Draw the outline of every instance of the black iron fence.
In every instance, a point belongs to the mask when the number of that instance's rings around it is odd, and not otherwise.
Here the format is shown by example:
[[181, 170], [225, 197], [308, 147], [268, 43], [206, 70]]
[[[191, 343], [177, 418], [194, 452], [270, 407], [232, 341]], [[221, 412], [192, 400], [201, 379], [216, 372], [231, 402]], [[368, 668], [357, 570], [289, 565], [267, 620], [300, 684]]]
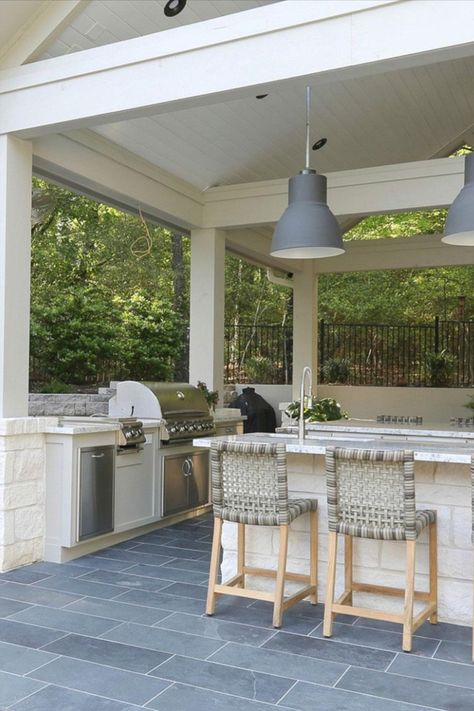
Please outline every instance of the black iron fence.
[[228, 324], [225, 328], [224, 361], [225, 365], [225, 383], [247, 382], [275, 384], [292, 383], [292, 360], [293, 336], [291, 326], [283, 326], [271, 324], [261, 325], [232, 325]]
[[[432, 323], [403, 325], [330, 323], [320, 320], [318, 345], [321, 383], [334, 383], [354, 385], [474, 387], [474, 321], [443, 321], [437, 318]], [[225, 335], [225, 382], [288, 383], [292, 378], [292, 326], [266, 325], [227, 325]]]

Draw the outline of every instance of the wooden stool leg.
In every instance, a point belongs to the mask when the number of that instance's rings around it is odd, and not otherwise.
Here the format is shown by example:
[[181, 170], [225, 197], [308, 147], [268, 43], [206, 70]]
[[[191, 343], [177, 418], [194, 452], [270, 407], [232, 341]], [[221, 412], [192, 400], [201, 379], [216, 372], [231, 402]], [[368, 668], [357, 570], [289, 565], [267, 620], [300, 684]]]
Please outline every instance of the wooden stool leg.
[[317, 602], [318, 568], [318, 511], [310, 511], [310, 585], [314, 587], [314, 591], [310, 595], [310, 603], [316, 606]]
[[281, 627], [282, 622], [284, 591], [287, 555], [288, 541], [288, 525], [283, 525], [279, 527], [280, 532], [279, 551], [278, 565], [276, 581], [273, 620], [273, 626], [277, 628]]
[[245, 561], [245, 524], [239, 522], [238, 527], [238, 538], [237, 553], [238, 557], [237, 564], [237, 574], [242, 576], [242, 581], [237, 584], [237, 587], [241, 588], [245, 588], [245, 577], [244, 573]]
[[344, 541], [344, 558], [345, 580], [345, 593], [351, 592], [345, 599], [345, 603], [352, 605], [353, 568], [353, 537], [345, 534]]
[[337, 545], [337, 533], [333, 532], [329, 532], [328, 551], [328, 564], [327, 589], [324, 616], [323, 635], [326, 637], [331, 637], [333, 630], [333, 619], [332, 608], [334, 601], [335, 585], [336, 567]]
[[434, 602], [436, 605], [436, 610], [429, 618], [431, 624], [435, 624], [438, 622], [437, 601], [438, 570], [437, 561], [437, 525], [436, 522], [429, 524], [429, 578], [430, 602]]
[[403, 632], [403, 650], [409, 652], [412, 648], [413, 609], [414, 595], [415, 573], [415, 564], [416, 540], [408, 540], [406, 543], [406, 578], [405, 601], [403, 617], [404, 617]]
[[206, 612], [207, 615], [214, 615], [216, 596], [214, 591], [217, 583], [220, 555], [221, 544], [222, 524], [223, 523], [221, 518], [215, 517], [210, 567]]

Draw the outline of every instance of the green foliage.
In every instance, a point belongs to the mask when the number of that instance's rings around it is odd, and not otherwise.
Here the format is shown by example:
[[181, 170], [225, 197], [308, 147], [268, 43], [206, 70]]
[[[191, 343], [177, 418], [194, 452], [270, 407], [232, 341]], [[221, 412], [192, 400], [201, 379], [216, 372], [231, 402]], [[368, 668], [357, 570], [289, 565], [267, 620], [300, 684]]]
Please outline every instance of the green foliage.
[[42, 393], [57, 394], [64, 394], [73, 392], [74, 388], [70, 385], [62, 381], [57, 379], [52, 380], [43, 384], [41, 389]]
[[433, 352], [428, 353], [426, 360], [431, 387], [446, 387], [450, 385], [456, 362], [455, 357], [448, 353], [447, 353], [445, 349], [437, 353]]
[[474, 394], [470, 396], [470, 398], [466, 404], [465, 407], [472, 410], [474, 415]]
[[[304, 407], [303, 413], [305, 421], [311, 422], [339, 420], [343, 418], [348, 419], [348, 413], [342, 410], [340, 404], [333, 398], [318, 398], [313, 400], [311, 407]], [[293, 401], [288, 407], [286, 411], [287, 415], [295, 419], [299, 419], [300, 405], [300, 401]]]
[[325, 362], [323, 369], [324, 381], [327, 383], [339, 383], [344, 384], [349, 380], [351, 364], [350, 359], [339, 357], [332, 358], [328, 358]]
[[209, 390], [205, 382], [201, 381], [198, 381], [196, 387], [203, 392], [207, 403], [210, 408], [214, 408], [217, 404], [219, 399], [219, 395], [218, 391], [213, 391]]
[[245, 370], [249, 382], [254, 383], [266, 383], [272, 381], [272, 375], [274, 368], [274, 364], [272, 359], [263, 355], [255, 355], [246, 359], [245, 364]]

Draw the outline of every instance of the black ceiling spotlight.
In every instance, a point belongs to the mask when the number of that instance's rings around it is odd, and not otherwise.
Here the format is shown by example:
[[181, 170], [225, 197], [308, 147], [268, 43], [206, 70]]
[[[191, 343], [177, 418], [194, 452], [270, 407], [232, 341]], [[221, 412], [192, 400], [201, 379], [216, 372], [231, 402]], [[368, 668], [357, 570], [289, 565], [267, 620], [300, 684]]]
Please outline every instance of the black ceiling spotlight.
[[313, 152], [322, 148], [326, 145], [327, 141], [327, 138], [321, 138], [315, 142], [312, 147]]
[[258, 94], [257, 96], [256, 94], [256, 99], [261, 100], [261, 99], [265, 99], [267, 96], [268, 98], [268, 94]]
[[168, 17], [173, 17], [179, 14], [183, 10], [187, 3], [187, 0], [168, 0], [164, 8], [164, 14]]

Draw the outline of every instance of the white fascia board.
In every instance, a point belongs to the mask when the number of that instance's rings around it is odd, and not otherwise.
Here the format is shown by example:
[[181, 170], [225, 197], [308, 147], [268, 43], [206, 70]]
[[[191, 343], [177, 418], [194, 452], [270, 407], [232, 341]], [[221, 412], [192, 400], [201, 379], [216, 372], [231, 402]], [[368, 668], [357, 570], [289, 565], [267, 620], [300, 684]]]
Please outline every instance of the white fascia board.
[[202, 224], [202, 195], [192, 186], [162, 171], [146, 161], [90, 132], [75, 132], [68, 136], [44, 136], [33, 141], [33, 164], [35, 172], [59, 183], [63, 183], [91, 196], [100, 197], [134, 211], [139, 210], [160, 222], [188, 230]]
[[[422, 0], [375, 2], [345, 2], [323, 3], [300, 0], [284, 0], [278, 3], [57, 58], [47, 60], [0, 73], [0, 133], [13, 132], [27, 137], [76, 127], [96, 125], [147, 114], [174, 111], [182, 108], [231, 100], [288, 80], [312, 81], [316, 78], [345, 78], [470, 55], [474, 52], [474, 3], [457, 0], [439, 0], [433, 13], [433, 4]], [[318, 46], [317, 52], [307, 50]]]
[[32, 61], [44, 51], [48, 44], [52, 42], [77, 15], [84, 10], [90, 0], [49, 0], [40, 4], [38, 11], [30, 17], [29, 22], [19, 28], [18, 32], [12, 36], [8, 44], [3, 46], [0, 50], [0, 68], [3, 69], [20, 66], [28, 61]]
[[289, 273], [299, 272], [303, 269], [301, 260], [287, 260], [271, 257], [270, 252], [271, 242], [266, 235], [262, 235], [256, 230], [246, 229], [244, 230], [233, 230], [226, 232], [226, 249], [229, 253], [242, 258], [257, 266], [266, 268], [271, 267]]
[[316, 273], [340, 273], [387, 270], [392, 269], [412, 269], [451, 266], [474, 265], [474, 247], [457, 247], [444, 244], [441, 240], [441, 234], [434, 235], [418, 235], [410, 237], [382, 238], [375, 240], [353, 240], [345, 243], [346, 252], [340, 256], [326, 259], [314, 260], [314, 269]]
[[[464, 158], [458, 157], [437, 159], [369, 168], [328, 173], [328, 204], [335, 215], [358, 217], [389, 212], [405, 211], [447, 206], [452, 202], [462, 187], [464, 179]], [[205, 192], [204, 222], [206, 226], [226, 229], [248, 225], [269, 224], [277, 222], [288, 204], [288, 180], [273, 180], [212, 188]]]

